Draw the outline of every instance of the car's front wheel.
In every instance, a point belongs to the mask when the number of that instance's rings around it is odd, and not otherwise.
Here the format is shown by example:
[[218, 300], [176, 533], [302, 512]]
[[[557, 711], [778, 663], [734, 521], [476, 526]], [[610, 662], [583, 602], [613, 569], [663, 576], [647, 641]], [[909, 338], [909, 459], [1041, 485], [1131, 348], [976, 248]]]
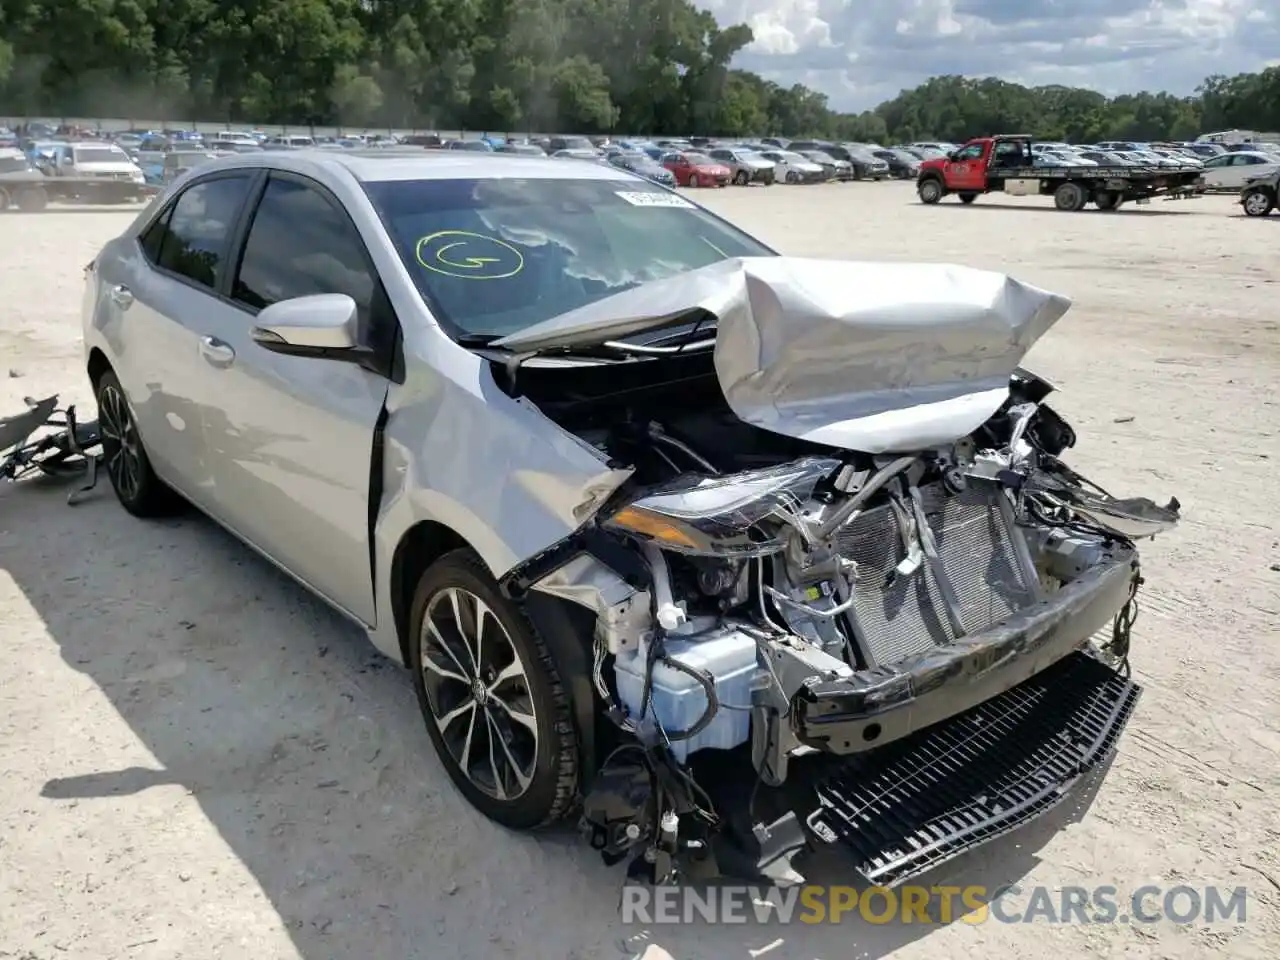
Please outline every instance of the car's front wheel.
[[529, 829], [555, 821], [567, 813], [575, 801], [579, 763], [579, 746], [566, 691], [538, 629], [519, 606], [504, 597], [479, 557], [467, 548], [446, 554], [423, 574], [413, 597], [410, 621], [410, 666], [430, 738], [455, 785], [482, 814], [510, 828]]
[[131, 514], [141, 517], [161, 516], [171, 512], [180, 502], [172, 490], [155, 474], [138, 430], [136, 419], [122, 387], [114, 372], [107, 371], [99, 378], [96, 388], [103, 463], [119, 502]]
[[929, 204], [936, 204], [942, 199], [944, 192], [942, 185], [935, 178], [930, 178], [919, 183], [917, 188], [918, 192], [918, 196], [922, 203]]

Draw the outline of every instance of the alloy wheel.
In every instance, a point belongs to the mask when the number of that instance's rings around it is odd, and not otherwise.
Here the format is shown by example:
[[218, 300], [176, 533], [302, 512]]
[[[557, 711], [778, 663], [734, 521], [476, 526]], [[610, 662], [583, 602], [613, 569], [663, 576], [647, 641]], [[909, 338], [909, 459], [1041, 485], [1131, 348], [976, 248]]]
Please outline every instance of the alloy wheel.
[[114, 385], [106, 385], [99, 394], [99, 421], [105, 464], [111, 482], [122, 500], [130, 503], [137, 498], [141, 488], [143, 474], [138, 433], [126, 400]]
[[1245, 197], [1244, 208], [1247, 214], [1251, 216], [1261, 216], [1270, 212], [1271, 204], [1270, 198], [1260, 190], [1256, 190]]
[[537, 716], [524, 664], [504, 625], [484, 600], [462, 587], [449, 587], [436, 593], [428, 603], [422, 620], [421, 660], [427, 704], [450, 758], [477, 789], [498, 801], [514, 801], [527, 791], [534, 775], [538, 752]]

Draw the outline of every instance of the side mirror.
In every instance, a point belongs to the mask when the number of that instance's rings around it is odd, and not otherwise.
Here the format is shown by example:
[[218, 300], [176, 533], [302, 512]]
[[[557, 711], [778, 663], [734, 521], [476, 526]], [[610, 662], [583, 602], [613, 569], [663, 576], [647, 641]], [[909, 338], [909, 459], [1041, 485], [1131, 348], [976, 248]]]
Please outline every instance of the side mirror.
[[259, 346], [277, 353], [296, 356], [323, 357], [355, 350], [360, 346], [358, 339], [358, 310], [355, 301], [347, 294], [318, 294], [293, 298], [273, 304], [261, 310], [251, 331], [251, 337]]
[[58, 162], [62, 166], [72, 166], [74, 162], [74, 158], [69, 155], [65, 154], [60, 157]]

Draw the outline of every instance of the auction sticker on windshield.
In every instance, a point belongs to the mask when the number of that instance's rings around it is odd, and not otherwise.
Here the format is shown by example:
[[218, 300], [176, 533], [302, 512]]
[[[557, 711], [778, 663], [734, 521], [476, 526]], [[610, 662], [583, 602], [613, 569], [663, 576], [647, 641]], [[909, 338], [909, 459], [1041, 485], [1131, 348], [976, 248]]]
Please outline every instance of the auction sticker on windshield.
[[628, 203], [637, 206], [695, 209], [694, 204], [675, 194], [662, 192], [640, 192], [618, 191], [616, 196]]

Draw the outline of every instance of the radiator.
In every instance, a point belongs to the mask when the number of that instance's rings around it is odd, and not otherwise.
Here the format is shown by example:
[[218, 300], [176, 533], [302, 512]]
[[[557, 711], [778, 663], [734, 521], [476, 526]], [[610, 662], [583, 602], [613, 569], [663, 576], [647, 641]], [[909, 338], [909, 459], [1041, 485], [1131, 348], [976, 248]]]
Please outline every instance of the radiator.
[[937, 576], [945, 577], [958, 601], [964, 632], [971, 635], [998, 623], [1037, 599], [1037, 582], [1032, 568], [1017, 551], [1022, 539], [1001, 510], [997, 498], [1004, 495], [991, 484], [973, 484], [960, 494], [952, 494], [938, 483], [921, 489], [923, 505], [937, 544], [939, 571], [927, 560], [913, 573], [903, 577], [894, 570], [905, 555], [898, 520], [890, 505], [874, 508], [857, 516], [839, 535], [840, 553], [859, 564], [854, 603], [849, 615], [856, 639], [871, 665], [890, 664], [956, 639]]

